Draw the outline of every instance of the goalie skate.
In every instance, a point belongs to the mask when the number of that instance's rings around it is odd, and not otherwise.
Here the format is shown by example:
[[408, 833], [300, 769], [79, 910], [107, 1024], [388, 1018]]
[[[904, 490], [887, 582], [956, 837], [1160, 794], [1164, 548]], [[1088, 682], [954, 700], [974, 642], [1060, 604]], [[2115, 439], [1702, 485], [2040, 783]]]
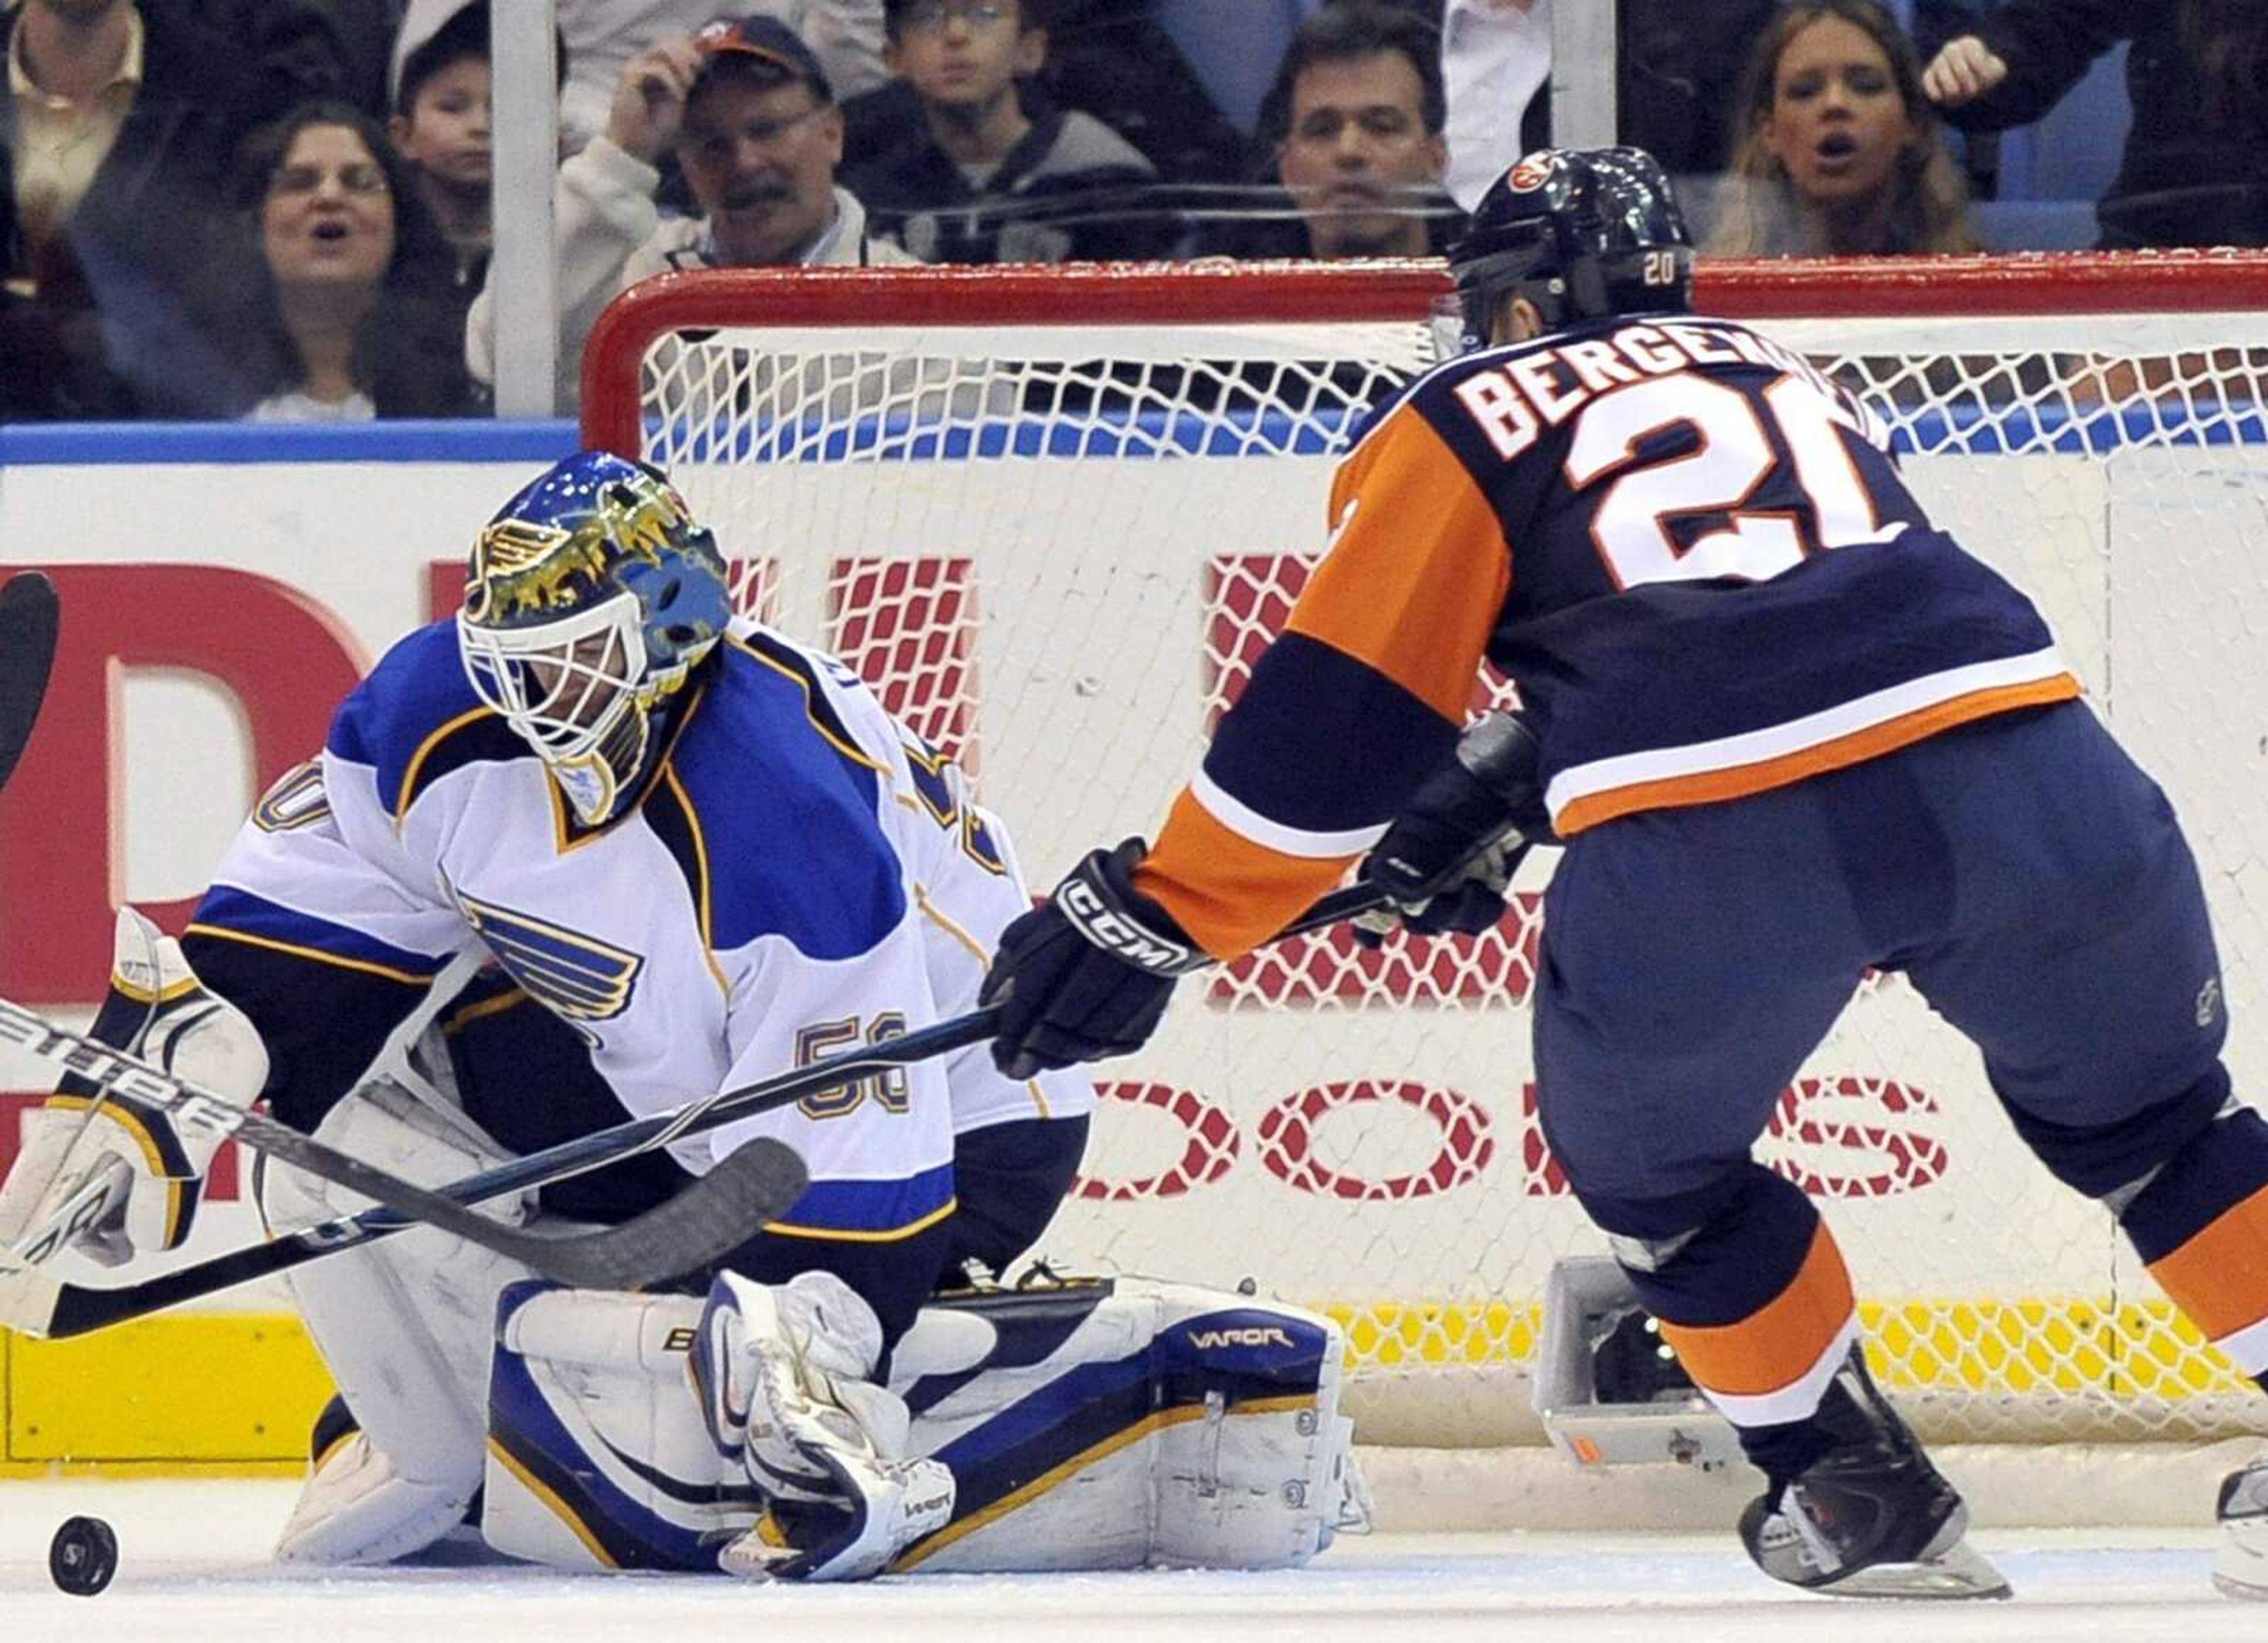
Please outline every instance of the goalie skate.
[[2228, 1476], [2222, 1483], [2215, 1512], [2221, 1529], [2213, 1574], [2214, 1586], [2228, 1596], [2268, 1602], [2268, 1453], [2264, 1453], [2241, 1470]]
[[1751, 1502], [1739, 1522], [1742, 1543], [1759, 1569], [1785, 1583], [1837, 1595], [1943, 1599], [2010, 1596], [2011, 1589], [1996, 1567], [1965, 1544], [1968, 1514], [1958, 1493], [1933, 1466], [1907, 1427], [1874, 1388], [1856, 1345], [1837, 1374], [1816, 1417], [1835, 1438], [1835, 1447], [1797, 1475]]

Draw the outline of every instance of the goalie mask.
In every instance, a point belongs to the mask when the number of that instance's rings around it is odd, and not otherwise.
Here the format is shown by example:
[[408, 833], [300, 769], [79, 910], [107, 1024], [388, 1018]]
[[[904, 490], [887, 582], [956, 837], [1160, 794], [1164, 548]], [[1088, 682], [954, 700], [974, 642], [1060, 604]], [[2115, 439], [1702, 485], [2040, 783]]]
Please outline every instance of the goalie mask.
[[1444, 359], [1490, 344], [1493, 320], [1506, 298], [1524, 297], [1536, 306], [1546, 330], [1615, 314], [1685, 312], [1691, 304], [1693, 254], [1690, 236], [1667, 177], [1653, 157], [1640, 148], [1623, 147], [1589, 150], [1540, 150], [1521, 158], [1491, 185], [1474, 210], [1468, 232], [1447, 251], [1456, 294], [1435, 304], [1436, 353]]
[[657, 468], [600, 452], [584, 452], [558, 464], [515, 496], [479, 534], [471, 558], [466, 600], [457, 619], [461, 659], [475, 690], [543, 758], [584, 825], [595, 826], [615, 816], [647, 765], [661, 711], [724, 633], [731, 617], [725, 565], [711, 532], [695, 523], [683, 500]]

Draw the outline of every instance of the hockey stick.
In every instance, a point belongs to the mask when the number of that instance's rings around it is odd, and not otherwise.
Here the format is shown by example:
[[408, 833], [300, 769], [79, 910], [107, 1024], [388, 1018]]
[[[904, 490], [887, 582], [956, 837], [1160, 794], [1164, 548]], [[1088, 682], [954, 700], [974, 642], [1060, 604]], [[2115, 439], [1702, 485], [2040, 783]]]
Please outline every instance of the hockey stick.
[[[224, 1137], [374, 1200], [402, 1220], [434, 1226], [573, 1287], [630, 1288], [701, 1266], [729, 1250], [793, 1203], [806, 1183], [801, 1158], [783, 1144], [764, 1138], [743, 1147], [667, 1202], [619, 1227], [566, 1236], [522, 1233], [471, 1211], [464, 1199], [415, 1184], [307, 1137], [275, 1119], [228, 1103], [135, 1057], [47, 1021], [18, 1005], [0, 998], [0, 1039], [78, 1075], [106, 1096], [114, 1093], [167, 1113], [184, 1129]], [[0, 1273], [0, 1295], [11, 1295], [26, 1267]], [[8, 1307], [0, 1301], [0, 1321], [7, 1321]]]
[[[997, 1011], [980, 1009], [873, 1046], [850, 1050], [755, 1083], [701, 1099], [671, 1112], [632, 1120], [505, 1163], [433, 1191], [460, 1205], [536, 1190], [736, 1120], [770, 1111], [873, 1070], [910, 1065], [987, 1041], [997, 1034]], [[34, 1269], [0, 1272], [0, 1325], [40, 1338], [68, 1338], [124, 1323], [405, 1230], [416, 1223], [385, 1208], [337, 1219], [140, 1282], [109, 1287], [68, 1285]], [[1372, 886], [1358, 884], [1324, 895], [1275, 939], [1308, 932], [1379, 907], [1386, 898]], [[755, 1143], [728, 1155], [728, 1164]]]
[[22, 571], [0, 585], [0, 785], [5, 785], [31, 735], [47, 686], [57, 637], [60, 608], [52, 582], [37, 571]]

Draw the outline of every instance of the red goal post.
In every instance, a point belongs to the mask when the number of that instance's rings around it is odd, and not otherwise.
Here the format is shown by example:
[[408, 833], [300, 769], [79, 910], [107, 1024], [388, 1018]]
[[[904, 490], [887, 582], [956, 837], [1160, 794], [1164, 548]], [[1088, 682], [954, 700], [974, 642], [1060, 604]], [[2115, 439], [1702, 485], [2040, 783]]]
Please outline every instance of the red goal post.
[[[709, 269], [660, 275], [621, 295], [600, 317], [586, 343], [582, 375], [582, 430], [587, 443], [628, 452], [639, 446], [644, 410], [637, 374], [625, 363], [643, 358], [654, 341], [681, 331], [733, 326], [931, 324], [1090, 326], [1261, 322], [1288, 318], [1357, 323], [1418, 317], [1451, 285], [1438, 262], [1382, 263], [1202, 263], [996, 268]], [[2257, 314], [2268, 306], [2268, 252], [2173, 252], [1828, 260], [1703, 260], [1697, 266], [1696, 309], [1748, 320], [2014, 318], [2084, 315]]]
[[[1447, 285], [1438, 264], [1207, 264], [1110, 268], [710, 271], [660, 276], [616, 300], [587, 345], [582, 420], [587, 441], [664, 462], [738, 560], [743, 606], [843, 655], [904, 718], [971, 766], [1040, 884], [1089, 844], [1150, 828], [1301, 585], [1323, 534], [1323, 487], [1363, 406], [1427, 365], [1426, 309]], [[1701, 265], [1697, 306], [1758, 324], [1870, 398], [1899, 432], [1910, 479], [1942, 523], [2038, 599], [2102, 710], [2181, 807], [2205, 868], [2222, 944], [2240, 1090], [2268, 1078], [2268, 807], [2258, 799], [2268, 640], [2268, 255], [2220, 253]], [[1523, 1002], [1536, 950], [1535, 882], [1498, 932], [1373, 956], [1332, 937], [1292, 943], [1179, 1000], [1154, 1050], [1110, 1068], [1088, 1175], [1046, 1244], [1064, 1260], [1231, 1283], [1242, 1275], [1348, 1320], [1366, 1435], [1418, 1443], [1532, 1440], [1521, 1394], [1550, 1263], [1597, 1249], [1535, 1126]], [[2190, 1440], [2268, 1429], [2268, 1408], [2171, 1313], [2098, 1209], [2053, 1184], [2008, 1132], [1969, 1051], [1895, 978], [1864, 988], [1785, 1097], [1763, 1155], [1822, 1198], [1850, 1251], [1876, 1366], [1936, 1437]]]

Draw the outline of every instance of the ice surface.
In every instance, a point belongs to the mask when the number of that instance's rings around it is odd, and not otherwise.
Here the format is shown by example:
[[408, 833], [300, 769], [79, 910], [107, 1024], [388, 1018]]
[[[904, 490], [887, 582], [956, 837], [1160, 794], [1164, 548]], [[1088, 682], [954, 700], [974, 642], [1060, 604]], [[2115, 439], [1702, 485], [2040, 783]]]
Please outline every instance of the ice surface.
[[[773, 1643], [887, 1640], [1087, 1643], [1132, 1638], [1359, 1639], [1364, 1643], [1435, 1643], [1464, 1639], [1694, 1643], [1717, 1639], [1800, 1643], [2029, 1643], [2112, 1637], [2123, 1643], [2268, 1636], [2268, 1607], [2224, 1601], [2209, 1586], [2210, 1536], [2190, 1530], [1999, 1532], [1977, 1537], [2018, 1588], [2014, 1602], [1943, 1605], [1831, 1601], [1770, 1588], [1728, 1541], [1683, 1536], [1454, 1536], [1345, 1540], [1307, 1571], [1265, 1574], [1167, 1573], [1056, 1576], [909, 1576], [860, 1588], [755, 1588], [722, 1577], [570, 1575], [517, 1565], [309, 1573], [269, 1566], [266, 1551], [297, 1485], [266, 1482], [132, 1482], [64, 1478], [0, 1483], [0, 1638], [58, 1643], [144, 1643], [167, 1638], [225, 1643], [513, 1643], [748, 1638]], [[103, 1516], [118, 1530], [122, 1567], [111, 1588], [91, 1601], [57, 1593], [46, 1574], [46, 1548], [55, 1526], [74, 1513]]]

